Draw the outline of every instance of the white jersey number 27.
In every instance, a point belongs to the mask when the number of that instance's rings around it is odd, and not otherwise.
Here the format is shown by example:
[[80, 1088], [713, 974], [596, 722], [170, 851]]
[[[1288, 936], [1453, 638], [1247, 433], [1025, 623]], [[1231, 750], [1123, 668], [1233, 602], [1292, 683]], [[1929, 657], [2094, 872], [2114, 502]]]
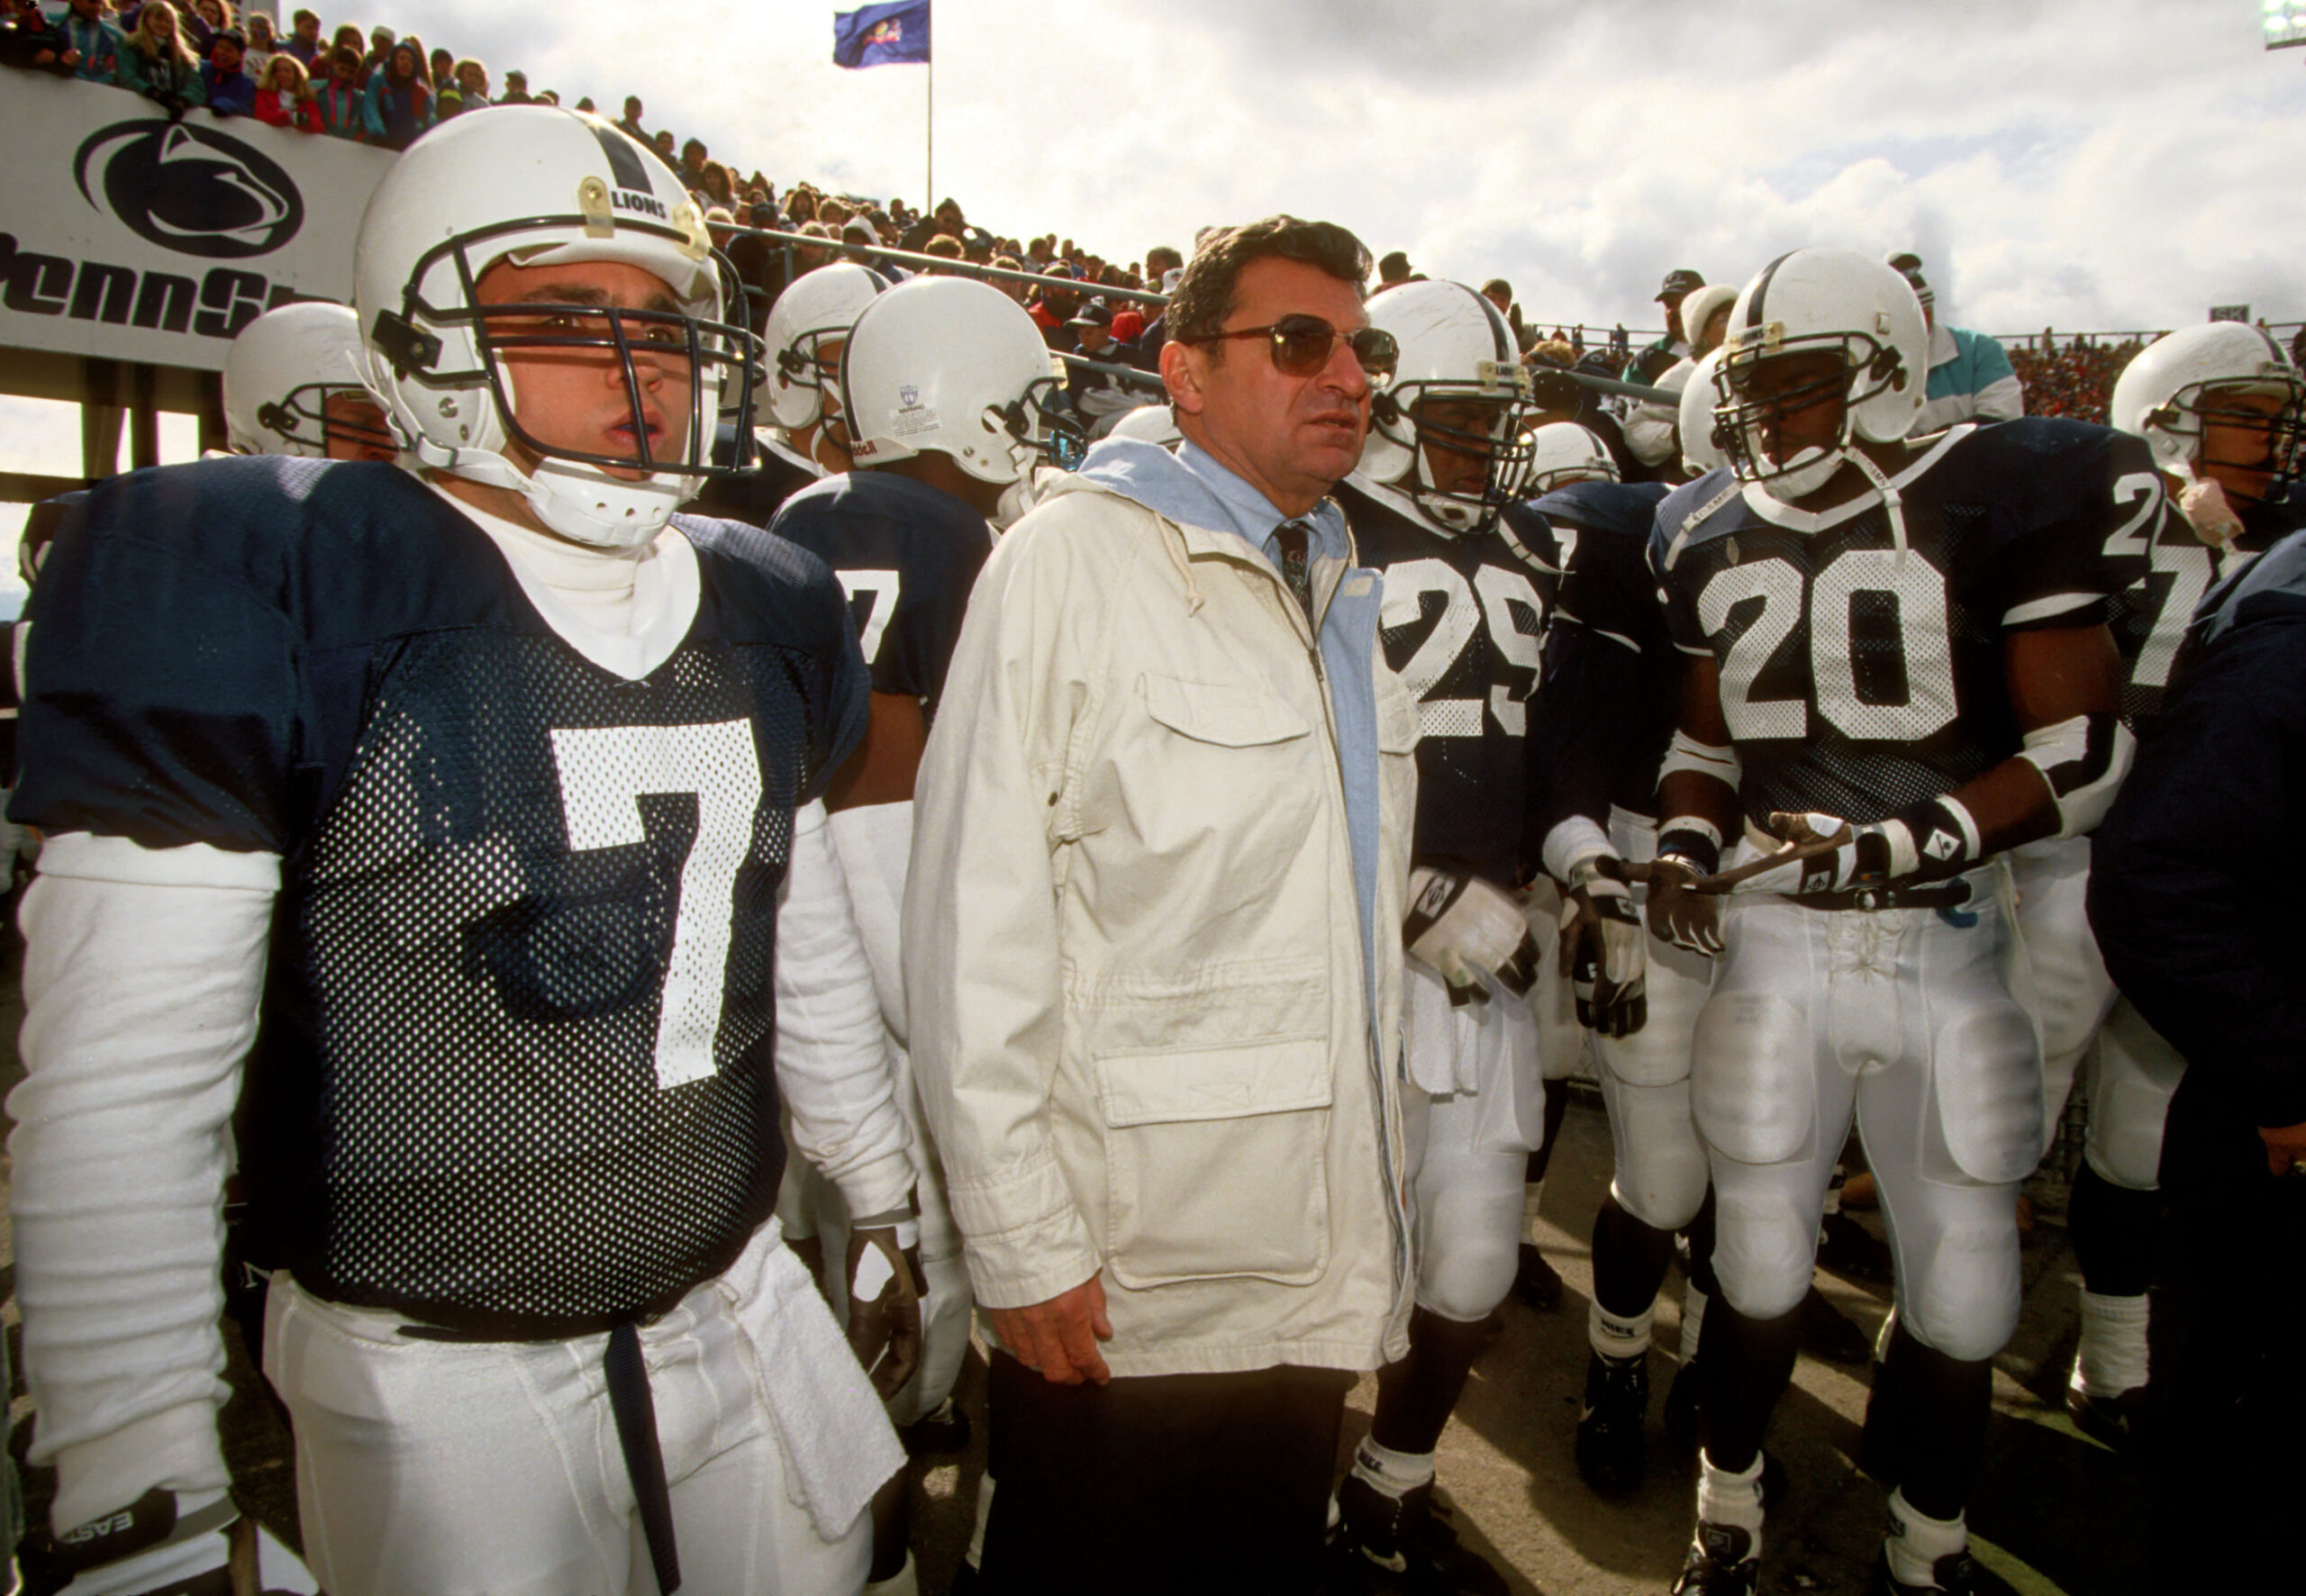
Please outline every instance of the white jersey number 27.
[[660, 1087], [670, 1089], [713, 1075], [732, 932], [735, 879], [749, 853], [763, 782], [749, 721], [740, 720], [705, 724], [553, 730], [551, 739], [571, 849], [580, 851], [639, 844], [646, 839], [638, 798], [647, 793], [693, 794], [700, 806], [695, 839], [683, 866], [673, 944], [661, 992], [654, 1063]]

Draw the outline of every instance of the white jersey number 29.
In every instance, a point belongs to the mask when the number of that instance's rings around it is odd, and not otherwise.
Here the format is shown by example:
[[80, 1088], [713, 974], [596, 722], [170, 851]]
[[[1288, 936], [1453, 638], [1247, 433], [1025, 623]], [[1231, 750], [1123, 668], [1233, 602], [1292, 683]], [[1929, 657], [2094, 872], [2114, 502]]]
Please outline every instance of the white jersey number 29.
[[[1944, 576], [1915, 552], [1851, 549], [1835, 558], [1809, 582], [1811, 675], [1817, 712], [1846, 736], [1866, 740], [1917, 740], [1952, 722], [1956, 710]], [[1783, 558], [1772, 558], [1720, 570], [1710, 580], [1697, 600], [1700, 622], [1710, 636], [1722, 630], [1734, 606], [1759, 598], [1762, 610], [1730, 645], [1720, 667], [1720, 700], [1728, 728], [1736, 740], [1801, 739], [1810, 735], [1809, 705], [1802, 699], [1757, 700], [1752, 694], [1758, 676], [1793, 630], [1802, 612], [1804, 582], [1799, 570]], [[1852, 612], [1860, 593], [1889, 595], [1896, 615], [1907, 692], [1902, 703], [1866, 702], [1858, 697]]]
[[[1455, 567], [1436, 558], [1401, 562], [1385, 569], [1380, 625], [1389, 631], [1417, 623], [1429, 594], [1442, 598], [1441, 611], [1431, 630], [1399, 672], [1403, 686], [1419, 703], [1420, 737], [1479, 737], [1484, 730], [1484, 703], [1478, 698], [1438, 698], [1431, 695], [1485, 621], [1493, 648], [1511, 664], [1533, 675], [1539, 669], [1542, 605], [1530, 582], [1519, 573], [1501, 567], [1481, 565], [1471, 585]], [[1491, 687], [1486, 709], [1507, 736], [1525, 734], [1527, 692], [1517, 697], [1503, 685]], [[1531, 630], [1522, 631], [1512, 606], [1525, 610]]]
[[700, 806], [695, 839], [683, 866], [672, 948], [661, 992], [654, 1063], [660, 1087], [671, 1088], [712, 1075], [732, 933], [735, 878], [749, 850], [763, 782], [749, 721], [741, 720], [705, 724], [553, 730], [551, 739], [571, 848], [578, 851], [640, 844], [646, 839], [638, 798], [646, 793], [693, 794]]

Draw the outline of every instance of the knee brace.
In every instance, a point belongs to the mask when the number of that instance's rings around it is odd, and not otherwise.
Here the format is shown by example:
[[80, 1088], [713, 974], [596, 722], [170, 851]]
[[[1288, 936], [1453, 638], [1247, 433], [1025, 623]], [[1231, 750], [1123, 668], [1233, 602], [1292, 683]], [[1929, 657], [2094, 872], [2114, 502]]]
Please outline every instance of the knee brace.
[[1436, 1179], [1437, 1172], [1430, 1163], [1420, 1193], [1417, 1305], [1446, 1319], [1466, 1323], [1484, 1319], [1502, 1302], [1512, 1288], [1518, 1265], [1523, 1186], [1520, 1159], [1480, 1159], [1481, 1165], [1498, 1165], [1486, 1179]]

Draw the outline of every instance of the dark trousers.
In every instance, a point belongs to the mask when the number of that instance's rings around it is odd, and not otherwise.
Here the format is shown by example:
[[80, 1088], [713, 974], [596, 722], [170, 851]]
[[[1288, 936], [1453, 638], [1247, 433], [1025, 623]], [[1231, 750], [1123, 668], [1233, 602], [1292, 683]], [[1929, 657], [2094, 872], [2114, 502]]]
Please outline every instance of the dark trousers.
[[1043, 1592], [1256, 1592], [1265, 1596], [1315, 1591], [1343, 1407], [1354, 1376], [1339, 1371], [1285, 1367], [1248, 1373], [1116, 1378], [1107, 1385], [1054, 1386], [1003, 1352], [994, 1355], [990, 1370], [988, 1473], [995, 1486], [980, 1570], [985, 1596], [1038, 1596]]

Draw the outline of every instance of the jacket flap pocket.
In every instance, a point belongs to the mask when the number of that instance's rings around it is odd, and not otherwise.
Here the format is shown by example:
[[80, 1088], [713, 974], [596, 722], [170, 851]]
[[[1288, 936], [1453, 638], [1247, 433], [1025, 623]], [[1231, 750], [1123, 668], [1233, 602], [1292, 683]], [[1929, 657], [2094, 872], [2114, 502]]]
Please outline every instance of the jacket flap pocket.
[[1310, 735], [1310, 725], [1294, 710], [1271, 694], [1228, 684], [1203, 683], [1147, 673], [1142, 678], [1148, 712], [1159, 723], [1194, 740], [1226, 747], [1245, 747], [1276, 743]]
[[1153, 1123], [1212, 1120], [1326, 1107], [1331, 1101], [1329, 1044], [1322, 1038], [1311, 1038], [1213, 1048], [1104, 1056], [1097, 1059], [1101, 1106], [1107, 1126], [1117, 1129]]
[[1377, 681], [1375, 697], [1376, 745], [1381, 754], [1413, 754], [1420, 737], [1419, 711], [1416, 703], [1396, 678], [1384, 672]]

